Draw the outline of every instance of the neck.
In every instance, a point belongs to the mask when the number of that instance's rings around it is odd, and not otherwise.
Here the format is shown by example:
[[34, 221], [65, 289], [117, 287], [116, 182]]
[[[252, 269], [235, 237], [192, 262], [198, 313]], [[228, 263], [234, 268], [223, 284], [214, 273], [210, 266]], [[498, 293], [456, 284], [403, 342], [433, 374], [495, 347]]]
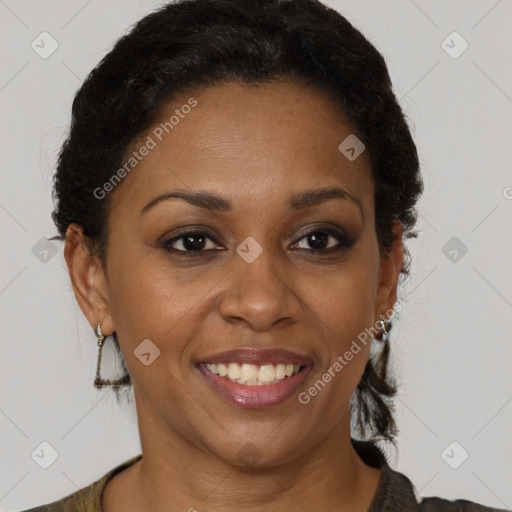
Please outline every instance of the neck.
[[133, 467], [130, 484], [127, 491], [130, 495], [129, 502], [133, 510], [144, 511], [148, 510], [204, 512], [208, 511], [233, 510], [240, 512], [299, 510], [309, 511], [327, 509], [358, 511], [367, 511], [375, 495], [380, 476], [380, 470], [369, 467], [360, 458], [350, 442], [350, 424], [347, 416], [338, 430], [312, 449], [290, 462], [271, 467], [243, 466], [226, 463], [216, 456], [185, 441], [175, 433], [169, 434], [162, 425], [152, 422], [140, 427], [143, 452], [143, 459]]

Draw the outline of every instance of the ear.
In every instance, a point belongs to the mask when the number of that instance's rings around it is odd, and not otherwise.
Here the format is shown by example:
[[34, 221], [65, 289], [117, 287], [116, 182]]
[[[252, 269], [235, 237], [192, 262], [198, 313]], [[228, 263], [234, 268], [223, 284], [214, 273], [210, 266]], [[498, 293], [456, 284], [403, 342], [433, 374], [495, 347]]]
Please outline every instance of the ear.
[[64, 255], [77, 302], [95, 332], [97, 324], [101, 323], [102, 332], [107, 336], [116, 331], [110, 312], [108, 288], [101, 262], [97, 256], [93, 255], [87, 243], [88, 241], [79, 225], [71, 224], [67, 229], [65, 242]]
[[376, 295], [375, 310], [374, 315], [375, 321], [379, 319], [381, 315], [392, 309], [397, 299], [397, 285], [404, 259], [402, 239], [403, 227], [399, 220], [393, 220], [393, 226], [394, 242], [386, 255], [381, 258], [379, 274], [379, 281]]

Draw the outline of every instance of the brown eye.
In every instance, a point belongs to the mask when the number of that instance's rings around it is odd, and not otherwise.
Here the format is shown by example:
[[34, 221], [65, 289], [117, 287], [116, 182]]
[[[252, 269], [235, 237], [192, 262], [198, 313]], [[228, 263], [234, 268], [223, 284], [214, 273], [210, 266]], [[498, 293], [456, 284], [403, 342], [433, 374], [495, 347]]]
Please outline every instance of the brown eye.
[[329, 243], [329, 239], [334, 237], [325, 232], [320, 231], [310, 234], [303, 238], [305, 238], [308, 244], [312, 249], [317, 250], [321, 250], [326, 249]]
[[[318, 230], [311, 231], [299, 239], [298, 244], [302, 244], [299, 248], [310, 252], [328, 254], [344, 249], [350, 248], [354, 245], [355, 241], [353, 238], [349, 238], [343, 233], [332, 230], [324, 229], [316, 229]], [[309, 246], [309, 249], [303, 246], [305, 245]]]
[[163, 247], [168, 250], [183, 253], [199, 253], [217, 249], [217, 243], [210, 238], [207, 234], [202, 232], [191, 231], [182, 234], [178, 237], [176, 237], [163, 243]]

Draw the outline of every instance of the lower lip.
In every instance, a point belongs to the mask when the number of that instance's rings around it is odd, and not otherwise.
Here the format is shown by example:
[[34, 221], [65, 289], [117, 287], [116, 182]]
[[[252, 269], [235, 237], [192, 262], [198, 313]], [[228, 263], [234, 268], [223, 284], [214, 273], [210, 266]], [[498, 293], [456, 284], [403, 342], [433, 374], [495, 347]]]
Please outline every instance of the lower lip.
[[239, 406], [249, 408], [266, 408], [278, 405], [284, 402], [296, 393], [311, 368], [310, 366], [305, 366], [295, 375], [290, 377], [286, 377], [278, 383], [269, 385], [260, 385], [252, 386], [240, 384], [232, 381], [225, 377], [214, 374], [205, 368], [202, 363], [197, 366], [202, 374], [215, 391], [231, 402]]

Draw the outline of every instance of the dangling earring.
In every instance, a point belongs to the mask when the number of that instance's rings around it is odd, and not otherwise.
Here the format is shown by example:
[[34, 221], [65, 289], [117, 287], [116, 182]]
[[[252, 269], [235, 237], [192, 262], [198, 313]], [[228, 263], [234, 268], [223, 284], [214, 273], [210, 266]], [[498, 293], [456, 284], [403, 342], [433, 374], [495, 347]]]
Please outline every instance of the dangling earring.
[[94, 382], [94, 386], [99, 389], [110, 386], [116, 388], [127, 385], [131, 382], [130, 374], [126, 373], [120, 378], [115, 380], [103, 379], [100, 375], [100, 371], [102, 351], [103, 346], [106, 336], [102, 333], [101, 329], [101, 325], [99, 322], [97, 325], [96, 334], [98, 338], [98, 346], [99, 346], [97, 363], [96, 376]]
[[381, 332], [381, 338], [378, 339], [384, 343], [388, 341], [390, 328], [391, 327], [390, 322], [386, 320], [386, 318], [382, 313], [378, 322]]

